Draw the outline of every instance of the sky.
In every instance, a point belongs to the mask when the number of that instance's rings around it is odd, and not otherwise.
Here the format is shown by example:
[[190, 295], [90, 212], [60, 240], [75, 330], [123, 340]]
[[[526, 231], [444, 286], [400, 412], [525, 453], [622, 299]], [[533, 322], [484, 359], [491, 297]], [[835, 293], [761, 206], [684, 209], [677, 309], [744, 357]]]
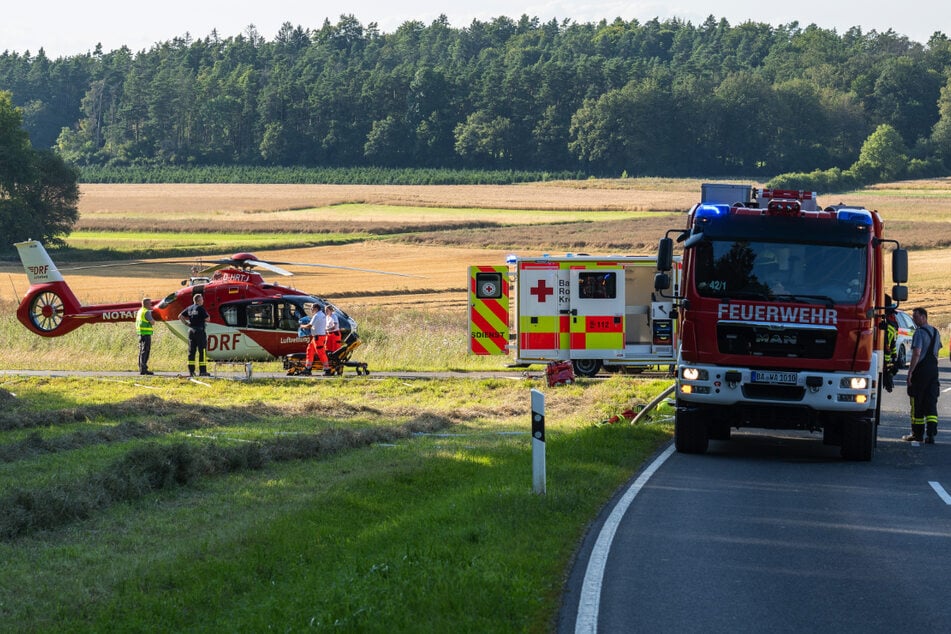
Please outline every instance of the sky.
[[619, 17], [627, 21], [677, 18], [699, 25], [710, 15], [736, 25], [750, 20], [776, 26], [797, 21], [804, 27], [810, 24], [843, 33], [853, 26], [860, 26], [863, 32], [892, 30], [924, 44], [936, 30], [951, 36], [951, 3], [947, 0], [874, 0], [870, 2], [806, 0], [721, 0], [713, 4], [707, 0], [634, 1], [630, 0], [487, 0], [439, 3], [428, 0], [230, 0], [222, 3], [197, 0], [164, 0], [154, 4], [112, 0], [48, 0], [36, 3], [17, 0], [6, 4], [0, 16], [0, 51], [37, 53], [41, 46], [50, 58], [87, 53], [101, 43], [105, 53], [127, 45], [134, 52], [151, 48], [154, 44], [189, 34], [194, 39], [204, 38], [214, 30], [223, 38], [240, 35], [252, 24], [263, 39], [272, 40], [284, 22], [310, 29], [319, 28], [326, 18], [336, 24], [341, 14], [352, 14], [365, 26], [374, 21], [382, 32], [392, 32], [405, 21], [416, 20], [428, 24], [444, 13], [453, 28], [463, 28], [476, 19], [484, 21], [503, 15], [516, 19], [524, 14], [547, 23], [550, 19], [592, 22]]

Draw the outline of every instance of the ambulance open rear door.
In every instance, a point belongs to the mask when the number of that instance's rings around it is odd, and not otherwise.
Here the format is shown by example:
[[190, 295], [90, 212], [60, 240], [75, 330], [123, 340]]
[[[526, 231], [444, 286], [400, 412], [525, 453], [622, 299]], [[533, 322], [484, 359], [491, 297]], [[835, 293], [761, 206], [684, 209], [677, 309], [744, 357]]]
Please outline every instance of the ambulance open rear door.
[[468, 312], [469, 316], [469, 352], [478, 355], [499, 355], [508, 353], [509, 334], [510, 330], [509, 319], [509, 292], [508, 265], [499, 266], [469, 266]]

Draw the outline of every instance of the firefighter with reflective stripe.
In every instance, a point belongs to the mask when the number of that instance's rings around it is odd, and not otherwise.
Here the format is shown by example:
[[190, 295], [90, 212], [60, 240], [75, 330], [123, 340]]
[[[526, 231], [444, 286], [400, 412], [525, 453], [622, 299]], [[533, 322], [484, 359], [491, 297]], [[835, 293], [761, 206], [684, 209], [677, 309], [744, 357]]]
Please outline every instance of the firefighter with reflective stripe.
[[152, 303], [150, 298], [143, 298], [142, 305], [137, 314], [136, 319], [136, 331], [139, 336], [139, 354], [138, 359], [139, 371], [141, 375], [153, 375], [153, 372], [148, 370], [148, 363], [150, 355], [151, 341], [153, 330], [154, 318], [151, 311]]
[[903, 437], [905, 441], [923, 441], [927, 444], [933, 444], [938, 422], [937, 409], [937, 402], [940, 392], [938, 373], [938, 355], [941, 348], [940, 333], [932, 326], [928, 325], [927, 312], [925, 308], [915, 308], [912, 316], [917, 328], [912, 340], [912, 355], [909, 362], [907, 386], [911, 402], [911, 421], [912, 433]]
[[898, 372], [897, 345], [898, 323], [895, 314], [897, 305], [893, 303], [891, 297], [885, 294], [885, 319], [884, 321], [885, 329], [884, 366], [883, 381], [883, 386], [888, 392], [892, 392], [894, 386], [893, 377]]
[[189, 327], [188, 336], [189, 343], [188, 358], [188, 368], [190, 376], [195, 376], [195, 360], [197, 355], [199, 376], [210, 376], [207, 370], [206, 351], [207, 339], [205, 329], [205, 325], [209, 315], [203, 304], [203, 296], [196, 293], [193, 297], [193, 304], [180, 313], [179, 319]]

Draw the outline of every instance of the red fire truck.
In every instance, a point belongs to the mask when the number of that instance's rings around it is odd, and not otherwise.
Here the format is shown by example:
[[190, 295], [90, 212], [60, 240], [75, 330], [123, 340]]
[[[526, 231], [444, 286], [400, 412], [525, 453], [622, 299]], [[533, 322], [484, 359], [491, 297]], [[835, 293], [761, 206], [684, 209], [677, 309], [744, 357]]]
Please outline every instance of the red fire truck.
[[710, 439], [729, 440], [733, 428], [798, 429], [822, 432], [824, 444], [840, 446], [846, 460], [871, 460], [881, 408], [886, 245], [891, 245], [892, 299], [907, 300], [907, 253], [896, 241], [883, 239], [884, 224], [878, 212], [842, 204], [820, 209], [814, 192], [761, 189], [739, 185], [704, 185], [702, 201], [689, 211], [686, 229], [670, 230], [660, 242], [655, 290], [668, 291], [675, 233], [683, 248], [683, 272], [676, 303], [681, 337], [676, 382], [675, 446], [682, 453], [704, 453]]

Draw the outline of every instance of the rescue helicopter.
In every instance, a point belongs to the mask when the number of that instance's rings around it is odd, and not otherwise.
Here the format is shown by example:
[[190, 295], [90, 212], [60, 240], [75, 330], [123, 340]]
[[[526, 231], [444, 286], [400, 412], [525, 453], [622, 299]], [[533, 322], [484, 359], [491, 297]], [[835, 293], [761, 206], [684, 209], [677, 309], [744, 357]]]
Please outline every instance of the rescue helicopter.
[[[177, 318], [183, 310], [193, 303], [193, 295], [202, 294], [210, 317], [206, 325], [207, 339], [207, 357], [209, 361], [241, 362], [281, 360], [290, 375], [303, 368], [303, 354], [309, 339], [298, 334], [299, 320], [309, 313], [311, 305], [323, 310], [329, 302], [323, 298], [288, 287], [266, 282], [258, 269], [284, 276], [293, 275], [276, 264], [325, 267], [411, 277], [405, 274], [325, 264], [262, 261], [250, 253], [236, 253], [231, 257], [210, 262], [211, 266], [194, 269], [188, 279], [182, 281], [182, 288], [170, 293], [151, 308], [156, 322], [164, 322], [174, 335], [187, 342], [188, 327]], [[16, 312], [18, 320], [31, 332], [45, 338], [65, 335], [83, 325], [134, 321], [141, 302], [109, 304], [82, 305], [41, 243], [33, 239], [15, 244], [30, 285]], [[356, 367], [358, 374], [367, 372], [366, 364], [351, 361], [351, 355], [360, 344], [356, 320], [334, 305], [340, 328], [340, 347], [330, 355], [332, 373], [341, 374], [344, 366]]]

